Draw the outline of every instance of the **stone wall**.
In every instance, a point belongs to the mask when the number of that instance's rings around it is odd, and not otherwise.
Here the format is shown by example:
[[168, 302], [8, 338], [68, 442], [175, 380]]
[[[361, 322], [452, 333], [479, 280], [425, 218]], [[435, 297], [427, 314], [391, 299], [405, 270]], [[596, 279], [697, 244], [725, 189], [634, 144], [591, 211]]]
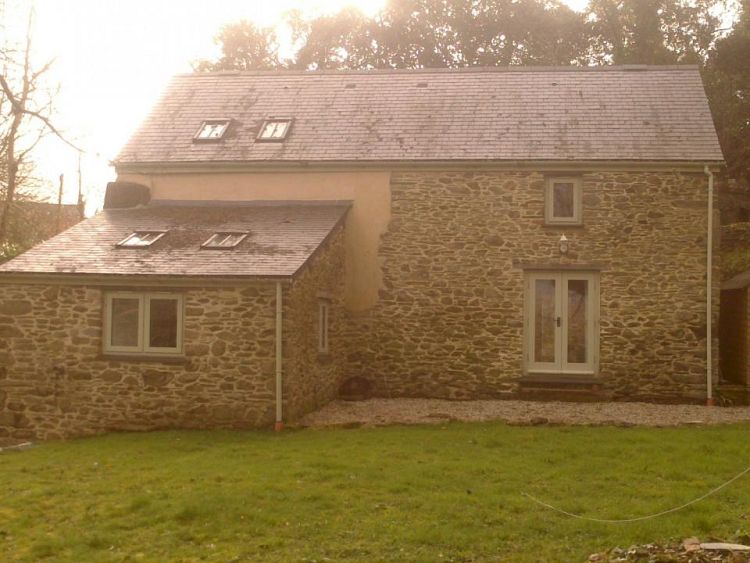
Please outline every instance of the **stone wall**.
[[[596, 172], [583, 174], [584, 226], [563, 228], [544, 226], [544, 175], [536, 172], [394, 171], [391, 177], [391, 221], [375, 260], [382, 265], [382, 283], [377, 304], [365, 311], [348, 312], [343, 303], [345, 231], [338, 229], [299, 277], [284, 289], [284, 363], [286, 420], [292, 420], [332, 398], [344, 377], [361, 375], [370, 379], [381, 396], [423, 396], [465, 399], [512, 396], [523, 370], [524, 266], [533, 263], [554, 269], [562, 265], [594, 267], [600, 269], [600, 357], [598, 378], [614, 399], [695, 400], [705, 397], [706, 316], [705, 309], [706, 178], [702, 173], [660, 172]], [[269, 282], [241, 287], [142, 288], [185, 293], [185, 355], [177, 360], [117, 359], [101, 356], [103, 289], [85, 285], [0, 285], [0, 438], [53, 438], [119, 429], [147, 429], [169, 427], [253, 427], [274, 422], [274, 350], [275, 286]], [[318, 299], [331, 299], [330, 353], [321, 357], [317, 350]], [[563, 232], [570, 241], [570, 253], [561, 257], [557, 243]], [[714, 338], [714, 368], [718, 367], [718, 339]], [[718, 274], [713, 297], [718, 316]]]
[[90, 286], [25, 285], [0, 285], [0, 437], [49, 439], [119, 429], [247, 427], [273, 422], [274, 388], [274, 285], [266, 284], [235, 288], [211, 288], [176, 290], [184, 292], [185, 307], [184, 328], [185, 358], [172, 361], [134, 358], [118, 360], [102, 357], [102, 288]]
[[[160, 428], [239, 428], [271, 425], [275, 418], [275, 282], [263, 282], [234, 287], [148, 287], [106, 288], [90, 285], [0, 284], [0, 438], [47, 439], [84, 435], [110, 430], [146, 430]], [[343, 376], [346, 345], [341, 336], [345, 326], [344, 297], [344, 232], [340, 226], [291, 284], [284, 283], [283, 359], [285, 382], [285, 420], [291, 421], [334, 397]], [[184, 358], [111, 357], [102, 354], [104, 292], [112, 290], [180, 292], [184, 297]], [[326, 296], [331, 302], [330, 354], [320, 356], [317, 347], [318, 297]]]
[[[702, 173], [658, 172], [599, 172], [583, 174], [583, 227], [544, 226], [544, 175], [533, 172], [413, 172], [392, 173], [392, 216], [388, 232], [382, 237], [383, 283], [378, 304], [369, 311], [353, 317], [349, 371], [369, 377], [383, 396], [424, 396], [454, 398], [502, 397], [514, 391], [522, 371], [524, 295], [524, 263], [588, 265], [600, 267], [601, 321], [600, 378], [612, 397], [691, 400], [705, 397], [706, 316], [705, 312], [706, 178]], [[570, 241], [570, 253], [563, 258], [557, 243], [563, 232]], [[715, 306], [718, 315], [718, 279], [716, 275]]]
[[[344, 305], [344, 229], [340, 227], [330, 236], [328, 241], [311, 260], [301, 275], [293, 281], [284, 296], [284, 359], [284, 394], [285, 420], [292, 422], [302, 415], [322, 406], [334, 398], [346, 373], [345, 363], [348, 344], [344, 339], [347, 320], [347, 315]], [[323, 298], [329, 303], [329, 351], [325, 355], [318, 352], [319, 302]]]

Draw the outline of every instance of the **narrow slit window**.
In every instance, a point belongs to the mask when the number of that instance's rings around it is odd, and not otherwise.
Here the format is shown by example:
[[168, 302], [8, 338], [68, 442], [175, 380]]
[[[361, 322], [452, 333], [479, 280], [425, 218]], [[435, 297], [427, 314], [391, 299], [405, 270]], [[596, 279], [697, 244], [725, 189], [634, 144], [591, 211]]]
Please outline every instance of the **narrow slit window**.
[[292, 119], [267, 119], [263, 123], [256, 139], [258, 141], [282, 141], [287, 137], [291, 127]]
[[222, 120], [209, 120], [203, 121], [198, 131], [194, 136], [194, 140], [199, 141], [217, 141], [223, 138], [229, 126], [229, 121], [227, 118]]
[[150, 246], [161, 238], [166, 234], [166, 231], [136, 231], [116, 244], [117, 247], [128, 248], [142, 248]]
[[578, 225], [582, 224], [582, 192], [581, 179], [576, 177], [566, 177], [562, 178], [548, 178], [545, 195], [545, 224]]
[[329, 321], [330, 303], [326, 300], [321, 300], [319, 303], [318, 336], [318, 351], [322, 354], [327, 354], [329, 350]]
[[209, 239], [202, 244], [202, 248], [207, 249], [231, 249], [236, 247], [248, 236], [248, 232], [216, 232]]

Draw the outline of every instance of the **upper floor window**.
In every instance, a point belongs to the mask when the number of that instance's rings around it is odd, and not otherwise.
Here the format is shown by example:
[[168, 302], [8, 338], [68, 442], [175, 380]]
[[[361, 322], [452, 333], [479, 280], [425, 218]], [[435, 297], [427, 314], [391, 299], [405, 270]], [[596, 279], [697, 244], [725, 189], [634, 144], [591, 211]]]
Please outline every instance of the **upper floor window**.
[[218, 119], [216, 120], [205, 120], [194, 137], [194, 140], [199, 141], [217, 141], [223, 138], [229, 126], [229, 119]]
[[272, 118], [274, 119], [267, 119], [264, 121], [256, 138], [257, 141], [283, 141], [287, 136], [291, 127], [292, 120], [290, 119]]
[[104, 353], [142, 354], [179, 354], [182, 350], [183, 316], [183, 296], [178, 294], [122, 292], [112, 292], [105, 295], [104, 344]]
[[136, 231], [116, 244], [117, 247], [130, 248], [141, 248], [150, 246], [165, 235], [167, 231]]
[[581, 179], [577, 177], [553, 177], [547, 179], [545, 195], [545, 224], [576, 225], [582, 224], [582, 186]]
[[230, 249], [234, 248], [247, 237], [248, 233], [246, 232], [217, 232], [201, 245], [202, 248], [207, 249]]

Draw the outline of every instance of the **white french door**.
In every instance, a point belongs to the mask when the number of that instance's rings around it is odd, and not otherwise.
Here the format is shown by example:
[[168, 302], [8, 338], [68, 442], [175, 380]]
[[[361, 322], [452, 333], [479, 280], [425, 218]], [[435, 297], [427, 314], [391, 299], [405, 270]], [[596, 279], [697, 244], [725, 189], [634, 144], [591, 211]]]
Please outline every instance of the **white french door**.
[[595, 374], [598, 357], [598, 321], [599, 299], [598, 274], [586, 272], [537, 272], [526, 275], [526, 317], [525, 321], [526, 343], [526, 370], [531, 373], [552, 373]]

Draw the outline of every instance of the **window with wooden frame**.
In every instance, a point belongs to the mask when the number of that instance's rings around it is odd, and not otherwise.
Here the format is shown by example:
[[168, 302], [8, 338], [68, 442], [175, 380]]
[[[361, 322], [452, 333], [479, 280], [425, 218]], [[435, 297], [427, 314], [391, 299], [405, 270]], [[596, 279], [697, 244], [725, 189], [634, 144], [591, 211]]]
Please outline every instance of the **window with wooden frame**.
[[220, 141], [224, 136], [229, 128], [230, 120], [228, 119], [213, 119], [204, 121], [203, 121], [200, 127], [193, 137], [194, 142], [205, 142]]
[[164, 236], [167, 231], [135, 231], [124, 239], [117, 243], [115, 247], [124, 248], [142, 248], [149, 247]]
[[179, 294], [157, 293], [113, 292], [105, 294], [104, 338], [103, 351], [108, 354], [156, 355], [180, 355], [183, 349], [183, 296]]
[[545, 223], [549, 225], [582, 225], [582, 183], [580, 177], [551, 177], [547, 179], [545, 190]]
[[238, 245], [248, 236], [248, 232], [218, 232], [213, 234], [210, 238], [201, 245], [201, 248], [206, 249], [212, 249], [217, 250], [230, 249], [234, 248]]
[[269, 118], [264, 121], [260, 129], [256, 138], [256, 142], [279, 142], [284, 140], [288, 135], [292, 125], [292, 119], [288, 118]]
[[325, 299], [319, 299], [318, 332], [318, 352], [322, 354], [327, 354], [329, 351], [329, 328], [330, 306], [330, 302]]

